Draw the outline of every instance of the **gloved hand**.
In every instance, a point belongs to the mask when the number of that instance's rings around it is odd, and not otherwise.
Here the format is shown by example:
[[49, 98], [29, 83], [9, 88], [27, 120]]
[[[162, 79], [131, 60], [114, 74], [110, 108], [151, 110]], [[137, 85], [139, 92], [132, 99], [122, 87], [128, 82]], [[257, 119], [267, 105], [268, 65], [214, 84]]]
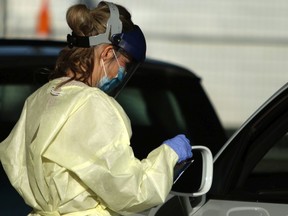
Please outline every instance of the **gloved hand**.
[[192, 157], [193, 155], [191, 147], [190, 142], [186, 137], [185, 135], [181, 134], [180, 134], [171, 139], [169, 139], [163, 142], [163, 144], [165, 144], [169, 146], [177, 153], [179, 158], [178, 159], [178, 163]]

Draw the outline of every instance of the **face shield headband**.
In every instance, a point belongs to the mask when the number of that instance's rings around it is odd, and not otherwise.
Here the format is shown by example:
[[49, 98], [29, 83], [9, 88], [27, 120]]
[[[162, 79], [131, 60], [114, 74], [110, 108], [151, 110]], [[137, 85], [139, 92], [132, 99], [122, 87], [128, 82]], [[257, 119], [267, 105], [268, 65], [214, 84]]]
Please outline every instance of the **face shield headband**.
[[115, 4], [108, 2], [103, 1], [98, 4], [102, 4], [104, 3], [108, 5], [110, 12], [110, 16], [107, 22], [106, 29], [105, 33], [99, 34], [95, 36], [77, 36], [72, 31], [72, 35], [68, 34], [67, 37], [68, 46], [71, 48], [74, 47], [80, 47], [87, 48], [101, 44], [106, 43], [111, 44], [121, 53], [128, 56], [132, 60], [127, 67], [126, 65], [126, 74], [122, 83], [116, 88], [111, 92], [106, 92], [111, 96], [116, 97], [119, 93], [122, 88], [123, 88], [139, 66], [146, 58], [146, 41], [144, 35], [139, 26], [135, 25], [132, 30], [126, 32], [122, 32], [122, 23], [119, 17], [119, 13], [118, 8]]

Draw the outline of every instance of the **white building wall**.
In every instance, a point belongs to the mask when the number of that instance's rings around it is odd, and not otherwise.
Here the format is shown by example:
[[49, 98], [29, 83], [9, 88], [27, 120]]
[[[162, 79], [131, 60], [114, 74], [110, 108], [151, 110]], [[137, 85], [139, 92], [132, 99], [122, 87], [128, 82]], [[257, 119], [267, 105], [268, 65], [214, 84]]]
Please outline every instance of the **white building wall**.
[[154, 57], [180, 64], [193, 70], [203, 79], [203, 83], [225, 126], [238, 126], [244, 121], [275, 91], [288, 81], [288, 1], [284, 0], [252, 0], [248, 1], [230, 0], [204, 0], [168, 1], [162, 0], [150, 1], [144, 5], [134, 0], [126, 1], [125, 4], [129, 5], [137, 23], [143, 27], [148, 39], [148, 55]]
[[[271, 94], [287, 82], [288, 74], [288, 0], [252, 0], [248, 1], [232, 0], [181, 0], [177, 1], [165, 0], [114, 0], [127, 7], [132, 14], [134, 22], [141, 26], [147, 38], [148, 48], [148, 56], [162, 60], [169, 61], [186, 67], [196, 72], [203, 80], [203, 84], [216, 108], [219, 115], [225, 126], [237, 126], [247, 119]], [[7, 27], [6, 35], [10, 37], [35, 37], [35, 27], [41, 0], [27, 0], [23, 1], [9, 0]], [[53, 29], [52, 38], [64, 40], [69, 31], [65, 22], [65, 12], [70, 5], [78, 1], [66, 0], [50, 0], [50, 10]]]

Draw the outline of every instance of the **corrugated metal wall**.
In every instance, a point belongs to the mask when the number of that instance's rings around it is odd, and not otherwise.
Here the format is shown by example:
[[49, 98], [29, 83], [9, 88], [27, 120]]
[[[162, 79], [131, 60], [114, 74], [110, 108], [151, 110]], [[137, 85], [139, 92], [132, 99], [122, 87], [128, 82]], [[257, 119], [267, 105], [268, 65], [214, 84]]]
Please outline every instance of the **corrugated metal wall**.
[[[148, 56], [182, 65], [193, 70], [203, 79], [203, 83], [225, 126], [239, 126], [260, 105], [275, 91], [287, 82], [288, 74], [288, 0], [252, 0], [248, 1], [232, 0], [182, 0], [178, 1], [158, 0], [117, 0], [116, 2], [124, 5], [131, 11], [134, 22], [142, 27], [147, 37], [148, 47]], [[35, 27], [41, 0], [28, 0], [22, 1], [10, 0], [7, 9], [7, 17], [6, 36], [31, 37], [35, 35]], [[68, 31], [65, 22], [65, 12], [68, 6], [76, 2], [71, 0], [50, 0], [50, 10], [53, 30], [51, 37], [64, 40]]]

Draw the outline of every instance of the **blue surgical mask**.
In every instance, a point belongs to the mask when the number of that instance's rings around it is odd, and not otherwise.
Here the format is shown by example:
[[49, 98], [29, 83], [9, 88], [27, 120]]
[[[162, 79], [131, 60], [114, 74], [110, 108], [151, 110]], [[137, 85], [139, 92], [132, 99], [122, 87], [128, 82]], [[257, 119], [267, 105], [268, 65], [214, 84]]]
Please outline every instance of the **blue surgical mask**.
[[107, 92], [111, 91], [117, 87], [123, 80], [125, 76], [125, 67], [119, 65], [118, 60], [117, 62], [119, 66], [118, 72], [116, 77], [112, 78], [109, 78], [107, 75], [105, 67], [103, 60], [101, 61], [104, 69], [105, 74], [101, 79], [99, 82], [98, 86], [102, 91]]
[[99, 87], [102, 91], [107, 92], [108, 92], [114, 89], [123, 81], [125, 74], [125, 68], [121, 66], [120, 66], [118, 70], [118, 72], [117, 76], [113, 78], [109, 78], [107, 75], [103, 76], [99, 82]]

